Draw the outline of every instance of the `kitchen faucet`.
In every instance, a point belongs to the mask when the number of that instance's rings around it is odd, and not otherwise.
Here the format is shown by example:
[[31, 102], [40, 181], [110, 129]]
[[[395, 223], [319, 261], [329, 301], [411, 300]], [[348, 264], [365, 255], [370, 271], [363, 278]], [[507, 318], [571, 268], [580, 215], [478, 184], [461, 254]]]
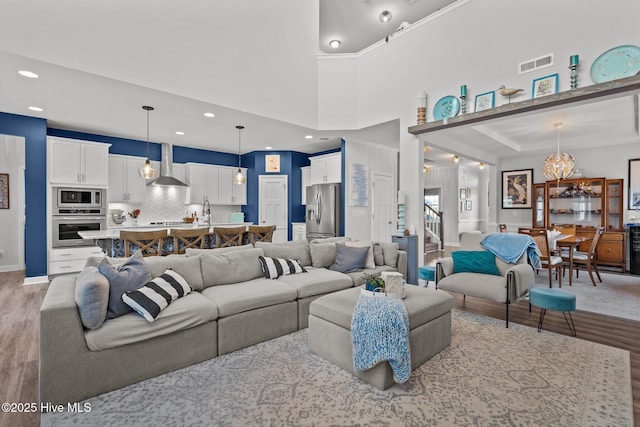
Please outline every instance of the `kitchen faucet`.
[[211, 221], [210, 204], [208, 200], [209, 199], [205, 199], [203, 203], [202, 214], [203, 218], [206, 214], [206, 220], [209, 227], [211, 226]]

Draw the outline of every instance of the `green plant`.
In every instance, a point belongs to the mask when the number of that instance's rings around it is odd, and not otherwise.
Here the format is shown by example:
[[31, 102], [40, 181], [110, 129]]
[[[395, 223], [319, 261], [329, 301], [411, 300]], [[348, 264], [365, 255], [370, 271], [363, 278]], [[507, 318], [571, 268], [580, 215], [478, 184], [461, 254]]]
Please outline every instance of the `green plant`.
[[366, 279], [365, 289], [369, 291], [381, 290], [384, 291], [385, 285], [385, 283], [382, 277], [368, 274], [365, 274], [365, 281]]

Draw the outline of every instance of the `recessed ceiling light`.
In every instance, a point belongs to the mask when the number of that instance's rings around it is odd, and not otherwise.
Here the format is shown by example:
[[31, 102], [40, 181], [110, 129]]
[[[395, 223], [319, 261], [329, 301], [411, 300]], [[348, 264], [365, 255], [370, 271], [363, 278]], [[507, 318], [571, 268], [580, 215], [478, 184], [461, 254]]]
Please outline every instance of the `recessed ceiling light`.
[[306, 134], [305, 139], [313, 139], [313, 136], [311, 135], [307, 135]]
[[272, 147], [270, 146], [265, 146], [265, 149], [268, 150], [272, 150]]
[[186, 134], [182, 131], [176, 131], [176, 133], [175, 131], [176, 135], [182, 135]]
[[20, 69], [19, 74], [25, 77], [31, 78], [35, 78], [34, 79], [39, 77], [39, 75], [33, 72], [26, 70], [21, 70]]
[[211, 118], [215, 117], [215, 114], [210, 112], [208, 112], [204, 113], [204, 116], [207, 117]]
[[334, 49], [336, 49], [341, 45], [341, 41], [336, 39], [329, 41], [329, 46]]
[[379, 16], [379, 18], [380, 22], [385, 23], [389, 22], [392, 18], [392, 13], [386, 10], [382, 12], [381, 12]]
[[29, 106], [28, 109], [34, 111], [38, 112], [42, 112], [43, 110], [42, 108], [34, 106]]

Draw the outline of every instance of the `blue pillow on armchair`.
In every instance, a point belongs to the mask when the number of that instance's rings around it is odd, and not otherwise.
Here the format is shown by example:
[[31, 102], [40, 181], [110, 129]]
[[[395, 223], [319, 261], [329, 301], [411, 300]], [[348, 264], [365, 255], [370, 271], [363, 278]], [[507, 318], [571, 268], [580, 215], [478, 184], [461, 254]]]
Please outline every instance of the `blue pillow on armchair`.
[[454, 273], [469, 272], [496, 275], [500, 276], [501, 274], [496, 265], [495, 261], [495, 257], [493, 253], [488, 251], [456, 251], [451, 253], [453, 260], [453, 265]]

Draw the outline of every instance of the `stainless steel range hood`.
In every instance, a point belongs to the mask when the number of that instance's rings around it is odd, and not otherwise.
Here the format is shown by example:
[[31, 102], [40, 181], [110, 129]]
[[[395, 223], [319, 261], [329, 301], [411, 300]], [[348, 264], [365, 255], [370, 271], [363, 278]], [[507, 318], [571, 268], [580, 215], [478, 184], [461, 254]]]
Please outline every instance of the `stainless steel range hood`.
[[173, 166], [172, 145], [168, 143], [161, 143], [161, 155], [160, 176], [146, 185], [151, 186], [174, 186], [187, 187], [188, 185], [173, 177]]

